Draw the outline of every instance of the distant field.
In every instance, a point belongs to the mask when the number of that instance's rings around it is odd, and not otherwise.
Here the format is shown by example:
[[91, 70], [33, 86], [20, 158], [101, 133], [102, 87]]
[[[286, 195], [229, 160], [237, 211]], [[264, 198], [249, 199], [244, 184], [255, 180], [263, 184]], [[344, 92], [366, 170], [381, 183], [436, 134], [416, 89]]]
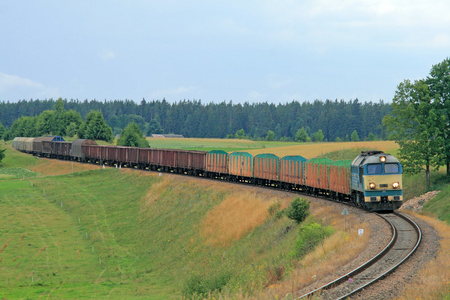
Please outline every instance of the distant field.
[[289, 142], [278, 142], [256, 141], [240, 139], [212, 139], [190, 138], [146, 138], [152, 148], [169, 148], [174, 149], [197, 150], [207, 151], [220, 149], [228, 152], [239, 151], [247, 151], [253, 149], [261, 149], [296, 145], [299, 143]]
[[240, 151], [246, 151], [253, 155], [264, 153], [271, 153], [281, 157], [288, 155], [300, 155], [306, 158], [311, 158], [323, 155], [330, 152], [347, 149], [359, 149], [382, 150], [386, 152], [392, 152], [397, 150], [398, 146], [395, 142], [391, 141], [352, 142], [331, 143], [305, 143], [283, 142], [277, 142], [257, 141], [234, 139], [207, 139], [185, 138], [148, 138], [151, 147], [156, 148], [165, 148], [208, 151], [220, 149], [227, 152]]

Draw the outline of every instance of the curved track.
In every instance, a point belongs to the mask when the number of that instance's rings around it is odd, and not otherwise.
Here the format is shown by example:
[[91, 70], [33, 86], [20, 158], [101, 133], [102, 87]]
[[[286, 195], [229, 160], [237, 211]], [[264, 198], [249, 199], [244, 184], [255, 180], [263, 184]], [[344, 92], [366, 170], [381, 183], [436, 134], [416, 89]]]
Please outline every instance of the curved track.
[[406, 216], [399, 213], [390, 213], [392, 214], [379, 215], [391, 225], [392, 233], [392, 238], [385, 248], [373, 258], [362, 265], [339, 278], [296, 299], [307, 298], [320, 295], [320, 299], [344, 299], [360, 291], [366, 287], [385, 277], [392, 272], [414, 253], [421, 241], [422, 235], [420, 228], [416, 223]]

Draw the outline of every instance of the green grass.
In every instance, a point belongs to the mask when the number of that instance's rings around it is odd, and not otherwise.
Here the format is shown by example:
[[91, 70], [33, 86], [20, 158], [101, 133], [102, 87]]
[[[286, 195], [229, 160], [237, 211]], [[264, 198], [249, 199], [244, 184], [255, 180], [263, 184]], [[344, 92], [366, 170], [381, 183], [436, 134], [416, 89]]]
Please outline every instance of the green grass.
[[447, 186], [443, 188], [439, 194], [433, 199], [426, 203], [424, 207], [424, 211], [428, 212], [436, 216], [441, 220], [446, 222], [450, 225], [450, 185], [447, 185]]
[[148, 138], [147, 140], [152, 148], [168, 148], [173, 149], [196, 150], [206, 151], [217, 150], [223, 150], [227, 152], [240, 151], [268, 148], [298, 145], [298, 143], [290, 142], [283, 142], [275, 141], [271, 142], [265, 141], [240, 140], [232, 139], [156, 139]]
[[151, 204], [142, 200], [150, 188], [162, 178], [155, 176], [143, 176], [136, 172], [120, 172], [116, 168], [76, 173], [72, 175], [17, 180], [0, 181], [0, 279], [0, 298], [34, 298], [51, 296], [55, 298], [135, 298], [156, 299], [179, 298], [189, 279], [198, 276], [209, 278], [227, 275], [226, 288], [230, 291], [245, 290], [249, 292], [264, 285], [268, 266], [281, 264], [288, 265], [287, 255], [295, 239], [295, 233], [284, 230], [293, 223], [286, 218], [271, 219], [244, 238], [227, 248], [217, 248], [206, 245], [199, 231], [199, 224], [206, 213], [223, 199], [225, 192], [220, 192], [191, 183], [174, 182], [166, 187]]
[[0, 140], [0, 149], [6, 149], [4, 159], [0, 163], [0, 169], [5, 168], [27, 168], [35, 165], [39, 163], [39, 160], [31, 155], [27, 155], [17, 151], [13, 150], [11, 144], [12, 142], [10, 141], [6, 143]]
[[[332, 161], [345, 160], [351, 160], [355, 159], [358, 155], [360, 155], [362, 151], [374, 150], [378, 150], [376, 149], [354, 148], [350, 149], [345, 149], [336, 151], [328, 152], [324, 154], [319, 156], [321, 158], [328, 158], [334, 160]], [[389, 153], [391, 154], [395, 156], [393, 153]]]
[[39, 174], [35, 172], [33, 172], [27, 169], [21, 168], [0, 168], [0, 180], [11, 179], [22, 179], [34, 177], [38, 176]]

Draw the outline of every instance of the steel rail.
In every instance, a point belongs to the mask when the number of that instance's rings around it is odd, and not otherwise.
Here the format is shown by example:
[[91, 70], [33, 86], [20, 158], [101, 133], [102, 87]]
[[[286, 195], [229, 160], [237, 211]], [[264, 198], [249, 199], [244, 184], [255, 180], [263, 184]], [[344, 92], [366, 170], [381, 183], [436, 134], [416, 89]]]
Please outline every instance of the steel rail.
[[[338, 286], [351, 278], [367, 269], [381, 259], [384, 255], [390, 251], [397, 241], [398, 235], [398, 231], [394, 224], [381, 215], [377, 214], [387, 222], [391, 226], [392, 234], [392, 238], [385, 248], [372, 258], [363, 264], [344, 275], [312, 291], [295, 299], [309, 298], [313, 296], [314, 294], [323, 290], [328, 290]], [[422, 239], [422, 233], [420, 227], [415, 222], [405, 215], [395, 212], [395, 215], [407, 221], [415, 229], [417, 236], [417, 240], [411, 251], [397, 263], [385, 271], [361, 286], [336, 299], [344, 299], [359, 292], [365, 288], [390, 274], [408, 259], [417, 249]]]

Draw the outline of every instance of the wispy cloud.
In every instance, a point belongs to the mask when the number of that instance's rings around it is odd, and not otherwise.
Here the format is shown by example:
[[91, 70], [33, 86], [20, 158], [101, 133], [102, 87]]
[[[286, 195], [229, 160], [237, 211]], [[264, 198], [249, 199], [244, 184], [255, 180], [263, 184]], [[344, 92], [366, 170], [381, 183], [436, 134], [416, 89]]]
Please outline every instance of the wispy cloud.
[[99, 57], [103, 60], [110, 60], [116, 57], [116, 54], [111, 50], [107, 49], [103, 49], [99, 54]]
[[44, 89], [45, 88], [43, 84], [36, 82], [26, 78], [22, 78], [16, 75], [11, 75], [3, 73], [0, 73], [0, 91], [5, 91], [9, 89], [18, 88]]
[[[39, 82], [34, 81], [30, 79], [21, 77], [16, 75], [12, 75], [0, 72], [0, 92], [2, 93], [2, 97], [1, 101], [6, 99], [10, 93], [17, 94], [21, 95], [20, 99], [33, 98], [59, 97], [60, 94], [57, 88], [49, 87]], [[18, 100], [16, 99], [10, 99], [13, 100]]]

